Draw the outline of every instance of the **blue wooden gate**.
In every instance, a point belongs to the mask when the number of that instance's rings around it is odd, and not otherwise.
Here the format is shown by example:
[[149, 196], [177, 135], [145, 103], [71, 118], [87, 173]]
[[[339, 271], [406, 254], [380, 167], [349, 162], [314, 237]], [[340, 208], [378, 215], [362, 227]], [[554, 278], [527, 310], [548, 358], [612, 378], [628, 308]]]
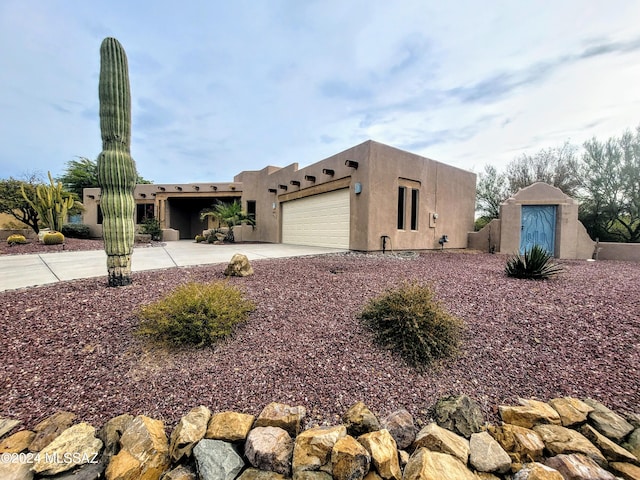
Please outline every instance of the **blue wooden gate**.
[[541, 246], [552, 255], [554, 255], [556, 216], [556, 205], [523, 205], [521, 209], [521, 220], [520, 253], [523, 253], [535, 245]]

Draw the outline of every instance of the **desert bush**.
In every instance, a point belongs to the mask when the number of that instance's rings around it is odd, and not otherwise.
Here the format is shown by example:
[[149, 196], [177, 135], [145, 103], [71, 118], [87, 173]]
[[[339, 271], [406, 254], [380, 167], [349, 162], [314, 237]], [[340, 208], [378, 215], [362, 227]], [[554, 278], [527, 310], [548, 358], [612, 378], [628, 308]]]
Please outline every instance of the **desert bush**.
[[43, 237], [43, 243], [46, 245], [56, 245], [63, 244], [65, 239], [64, 235], [60, 232], [54, 231], [48, 231]]
[[196, 243], [201, 243], [205, 241], [206, 239], [206, 237], [202, 235], [196, 235], [195, 238]]
[[506, 260], [505, 273], [510, 277], [540, 280], [549, 278], [561, 272], [563, 267], [553, 262], [552, 257], [545, 249], [538, 245], [534, 245], [532, 248], [525, 250], [524, 254], [513, 255]]
[[369, 301], [359, 316], [372, 331], [378, 343], [398, 354], [414, 367], [420, 369], [429, 365], [436, 360], [451, 356], [457, 352], [464, 324], [460, 319], [448, 313], [437, 299], [431, 287], [414, 283], [406, 283], [397, 288], [388, 290], [380, 296]]
[[65, 237], [70, 238], [86, 239], [90, 238], [90, 229], [88, 225], [82, 224], [64, 224], [61, 231]]
[[191, 282], [180, 286], [165, 297], [154, 303], [142, 306], [136, 314], [140, 320], [137, 334], [149, 336], [158, 341], [176, 346], [186, 344], [201, 346], [210, 345], [232, 333], [237, 325], [245, 321], [250, 313], [255, 307], [251, 301], [247, 300], [239, 289], [225, 282], [216, 282], [206, 284]]
[[28, 242], [27, 241], [24, 235], [16, 234], [12, 234], [6, 240], [9, 245], [21, 244], [25, 244]]
[[140, 233], [145, 234], [151, 235], [151, 239], [155, 241], [160, 241], [162, 237], [162, 230], [158, 219], [153, 217], [148, 217], [144, 219], [142, 224], [140, 228]]

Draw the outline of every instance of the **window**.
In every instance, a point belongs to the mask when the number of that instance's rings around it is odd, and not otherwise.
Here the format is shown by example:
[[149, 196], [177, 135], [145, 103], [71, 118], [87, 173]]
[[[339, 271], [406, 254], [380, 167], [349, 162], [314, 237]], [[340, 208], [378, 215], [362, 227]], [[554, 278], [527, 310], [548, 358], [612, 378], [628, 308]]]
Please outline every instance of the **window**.
[[398, 189], [398, 201], [397, 224], [397, 228], [401, 230], [405, 229], [406, 205], [406, 187], [400, 186]]
[[97, 209], [97, 224], [100, 225], [103, 223], [103, 214], [102, 209], [100, 204], [98, 204]]
[[150, 218], [154, 218], [154, 204], [136, 204], [136, 224], [142, 224], [145, 220]]
[[411, 199], [410, 222], [410, 226], [411, 230], [418, 230], [418, 215], [419, 193], [419, 189], [411, 189]]
[[247, 203], [247, 215], [254, 220], [254, 224], [256, 220], [256, 201], [254, 200], [248, 200]]

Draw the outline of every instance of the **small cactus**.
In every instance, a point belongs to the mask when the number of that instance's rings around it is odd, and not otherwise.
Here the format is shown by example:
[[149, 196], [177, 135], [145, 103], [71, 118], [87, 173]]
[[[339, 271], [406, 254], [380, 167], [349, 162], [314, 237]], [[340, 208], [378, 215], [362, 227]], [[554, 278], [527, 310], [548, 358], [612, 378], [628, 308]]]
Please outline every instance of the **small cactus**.
[[7, 243], [11, 246], [18, 244], [23, 244], [27, 243], [26, 237], [20, 234], [11, 234], [7, 239]]
[[100, 207], [103, 214], [103, 234], [105, 249], [107, 256], [108, 280], [109, 286], [123, 286], [131, 283], [131, 258], [135, 236], [135, 201], [133, 193], [137, 177], [136, 165], [130, 154], [131, 118], [131, 105], [127, 57], [121, 44], [114, 38], [105, 38], [100, 48], [101, 62], [99, 85], [100, 121], [103, 149], [97, 160], [98, 174], [98, 183], [102, 190]]
[[55, 231], [51, 231], [46, 233], [43, 237], [43, 243], [46, 245], [58, 245], [63, 244], [65, 239], [64, 235], [60, 232]]

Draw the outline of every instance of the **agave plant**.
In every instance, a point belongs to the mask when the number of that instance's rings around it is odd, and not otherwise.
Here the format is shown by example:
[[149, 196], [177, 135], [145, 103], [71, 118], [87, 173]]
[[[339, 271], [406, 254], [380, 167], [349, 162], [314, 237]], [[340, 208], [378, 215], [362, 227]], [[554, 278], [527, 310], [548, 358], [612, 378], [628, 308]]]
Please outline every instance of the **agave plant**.
[[538, 279], [547, 279], [561, 272], [563, 267], [553, 262], [552, 257], [547, 250], [538, 245], [533, 246], [522, 254], [510, 256], [505, 267], [505, 272], [508, 276], [517, 278]]

